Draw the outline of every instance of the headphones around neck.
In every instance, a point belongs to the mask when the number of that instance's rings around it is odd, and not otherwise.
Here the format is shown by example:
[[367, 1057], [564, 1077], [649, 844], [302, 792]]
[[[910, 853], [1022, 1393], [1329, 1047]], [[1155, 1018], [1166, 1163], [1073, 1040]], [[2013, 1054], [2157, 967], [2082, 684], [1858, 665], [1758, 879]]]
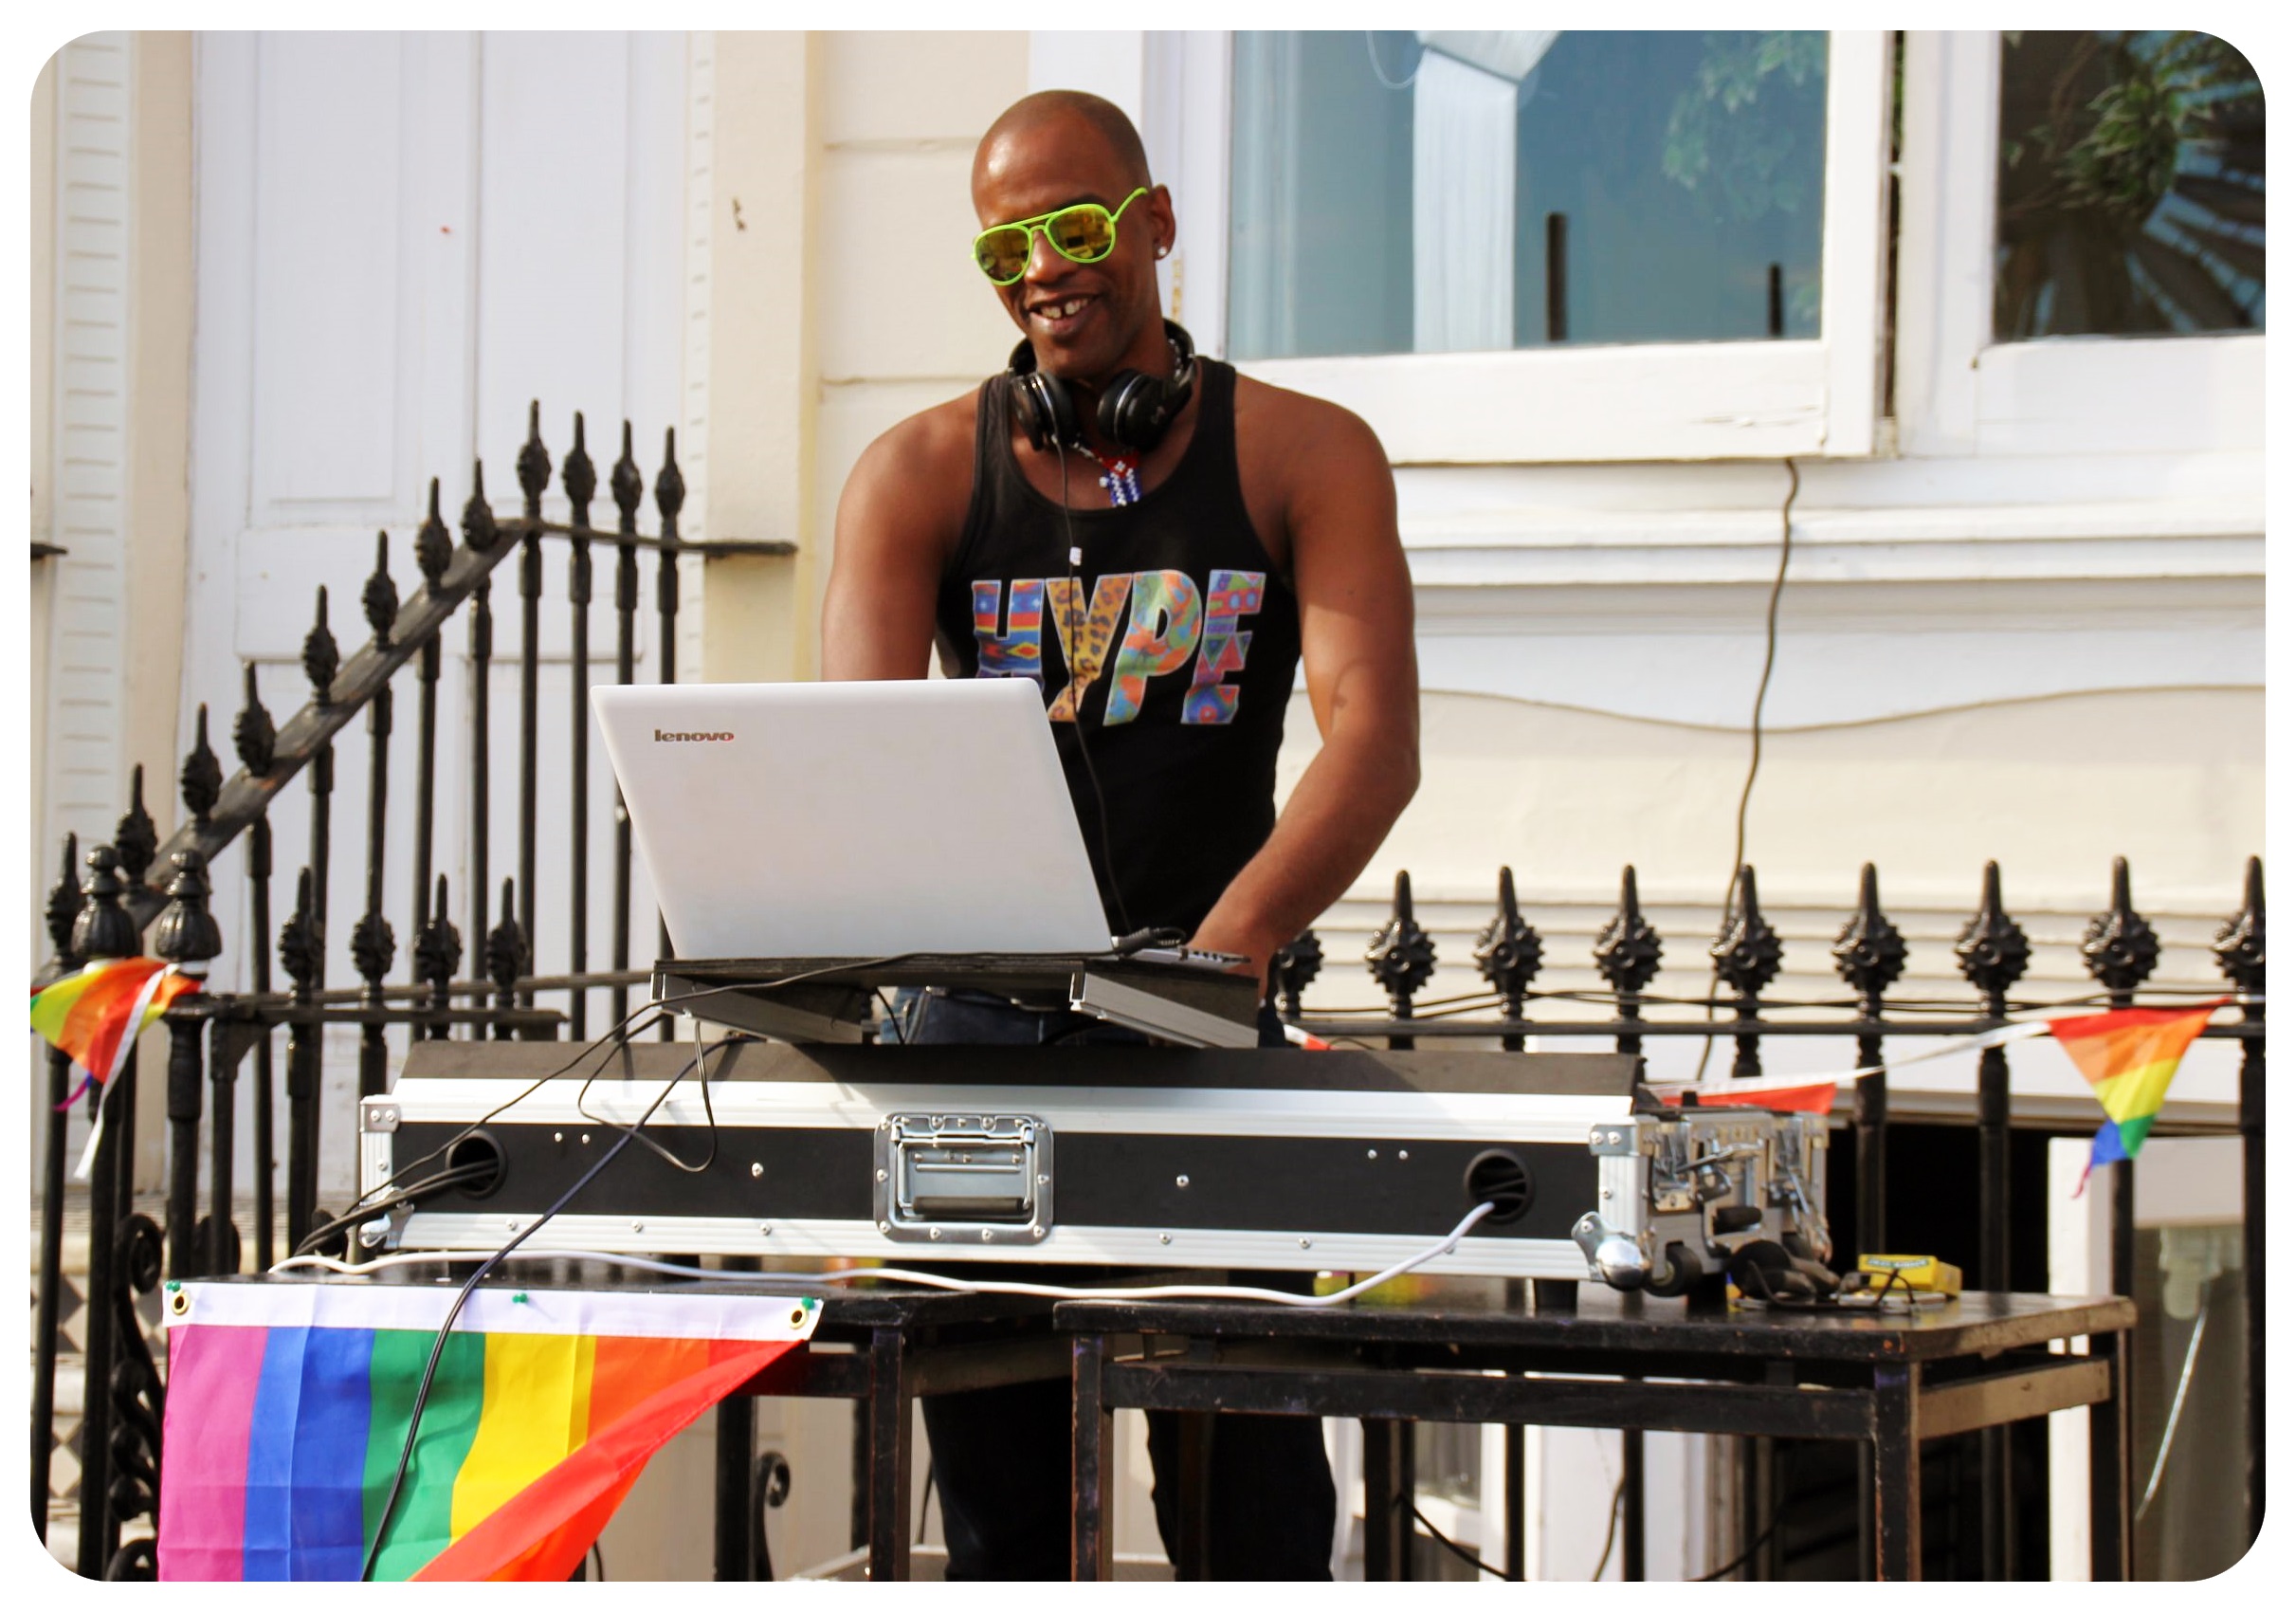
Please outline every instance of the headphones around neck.
[[[1114, 443], [1144, 453], [1154, 449], [1192, 395], [1194, 378], [1194, 354], [1191, 338], [1183, 328], [1167, 319], [1162, 325], [1175, 363], [1170, 379], [1151, 376], [1132, 368], [1117, 372], [1101, 391], [1095, 416], [1101, 433]], [[1025, 339], [1013, 351], [1007, 373], [1009, 400], [1013, 419], [1035, 449], [1046, 450], [1085, 447], [1073, 394], [1066, 381], [1038, 370], [1031, 343]]]

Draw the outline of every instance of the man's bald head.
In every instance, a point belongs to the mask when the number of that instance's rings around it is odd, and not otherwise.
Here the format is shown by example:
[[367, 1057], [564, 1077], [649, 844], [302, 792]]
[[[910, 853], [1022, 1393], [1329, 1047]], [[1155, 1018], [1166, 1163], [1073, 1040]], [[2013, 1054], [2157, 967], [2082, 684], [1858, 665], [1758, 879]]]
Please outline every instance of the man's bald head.
[[1152, 184], [1145, 149], [1129, 117], [1114, 103], [1086, 92], [1056, 89], [1034, 93], [1012, 104], [993, 123], [976, 147], [974, 171], [975, 188], [1000, 147], [1015, 142], [1046, 138], [1057, 141], [1082, 133], [1098, 140], [1118, 167], [1126, 189]]

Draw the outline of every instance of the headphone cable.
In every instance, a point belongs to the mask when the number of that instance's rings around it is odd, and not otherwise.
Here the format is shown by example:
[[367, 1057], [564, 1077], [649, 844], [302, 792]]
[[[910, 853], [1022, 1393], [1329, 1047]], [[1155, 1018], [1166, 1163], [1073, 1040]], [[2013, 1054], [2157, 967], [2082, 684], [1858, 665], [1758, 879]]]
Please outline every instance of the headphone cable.
[[1069, 502], [1068, 451], [1089, 451], [1077, 445], [1061, 443], [1058, 456], [1061, 474], [1061, 504], [1067, 543], [1067, 590], [1063, 614], [1069, 630], [1064, 644], [1064, 672], [1073, 698], [1071, 716], [1077, 747], [1095, 803], [1097, 831], [1109, 894], [1115, 902], [1121, 933], [1130, 935], [1135, 929], [1125, 906], [1108, 837], [1106, 802], [1086, 742], [1084, 705], [1087, 689], [1079, 685], [1069, 653], [1082, 653], [1089, 612], [1084, 622], [1078, 622], [1075, 613], [1083, 592], [1078, 569], [1081, 559]]

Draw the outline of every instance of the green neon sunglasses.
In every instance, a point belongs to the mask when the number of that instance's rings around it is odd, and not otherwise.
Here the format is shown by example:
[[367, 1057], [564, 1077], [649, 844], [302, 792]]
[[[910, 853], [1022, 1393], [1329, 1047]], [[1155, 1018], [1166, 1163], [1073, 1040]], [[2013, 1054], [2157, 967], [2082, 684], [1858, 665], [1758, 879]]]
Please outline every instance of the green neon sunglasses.
[[1133, 201], [1148, 193], [1145, 186], [1133, 191], [1113, 212], [1097, 203], [1077, 204], [1036, 217], [993, 226], [975, 237], [974, 257], [984, 274], [999, 286], [1012, 284], [1025, 274], [1031, 251], [1031, 235], [1040, 230], [1057, 252], [1073, 262], [1093, 264], [1108, 256], [1116, 245], [1118, 221]]

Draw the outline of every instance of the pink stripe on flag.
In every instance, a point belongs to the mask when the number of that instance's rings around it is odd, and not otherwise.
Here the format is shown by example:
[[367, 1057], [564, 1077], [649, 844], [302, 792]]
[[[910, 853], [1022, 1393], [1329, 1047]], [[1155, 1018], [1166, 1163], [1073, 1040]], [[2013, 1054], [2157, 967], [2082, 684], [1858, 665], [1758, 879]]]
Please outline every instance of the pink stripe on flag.
[[189, 1325], [170, 1329], [165, 1446], [171, 1456], [162, 1493], [157, 1532], [158, 1572], [163, 1581], [237, 1582], [243, 1578], [247, 1465], [252, 1418], [268, 1332], [264, 1328]]

